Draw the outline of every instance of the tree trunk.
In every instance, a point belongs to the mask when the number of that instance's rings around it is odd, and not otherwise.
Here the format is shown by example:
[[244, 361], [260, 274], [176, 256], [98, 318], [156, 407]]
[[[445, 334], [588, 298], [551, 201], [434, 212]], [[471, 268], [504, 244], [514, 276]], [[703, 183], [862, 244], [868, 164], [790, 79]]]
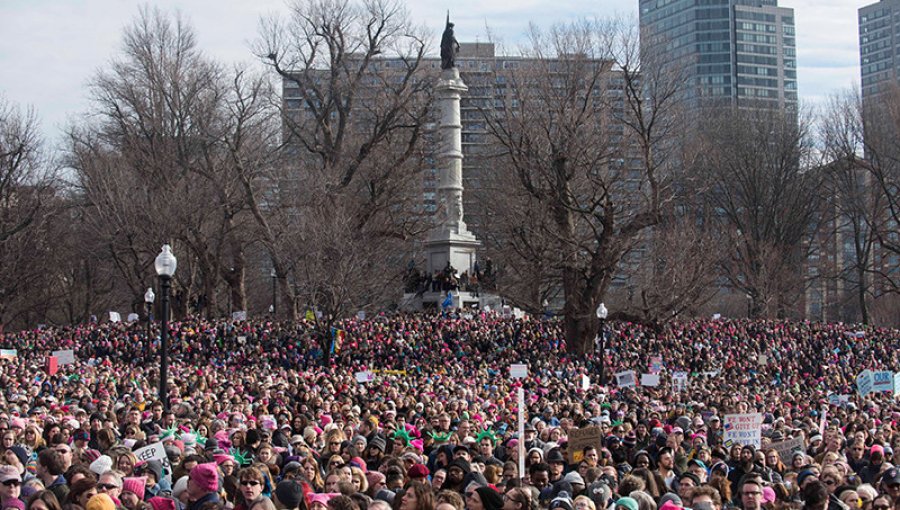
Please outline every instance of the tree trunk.
[[594, 347], [594, 340], [599, 330], [599, 322], [592, 309], [592, 303], [586, 303], [573, 296], [567, 298], [565, 309], [565, 317], [564, 321], [567, 346], [569, 352], [582, 356], [591, 352]]

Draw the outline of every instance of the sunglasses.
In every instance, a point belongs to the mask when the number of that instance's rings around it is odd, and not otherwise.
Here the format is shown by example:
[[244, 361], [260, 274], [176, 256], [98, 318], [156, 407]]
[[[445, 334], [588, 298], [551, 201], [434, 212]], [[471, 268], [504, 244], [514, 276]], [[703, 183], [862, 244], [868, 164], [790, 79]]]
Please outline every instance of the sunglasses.
[[256, 480], [242, 480], [240, 483], [241, 486], [255, 486], [260, 485], [260, 482]]
[[1, 483], [4, 484], [2, 485], [9, 487], [14, 487], [19, 486], [21, 485], [21, 481], [17, 480], [8, 480]]
[[111, 484], [103, 483], [101, 484], [97, 484], [97, 488], [101, 490], [106, 490], [115, 489], [119, 487], [115, 484]]

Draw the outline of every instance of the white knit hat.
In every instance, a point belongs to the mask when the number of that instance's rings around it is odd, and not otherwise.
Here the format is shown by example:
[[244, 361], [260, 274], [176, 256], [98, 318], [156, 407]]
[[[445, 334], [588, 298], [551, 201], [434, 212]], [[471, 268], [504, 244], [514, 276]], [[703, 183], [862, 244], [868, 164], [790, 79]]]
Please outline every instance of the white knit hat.
[[112, 469], [113, 465], [112, 458], [107, 455], [102, 455], [99, 457], [88, 466], [91, 472], [95, 473], [98, 477], [104, 473]]

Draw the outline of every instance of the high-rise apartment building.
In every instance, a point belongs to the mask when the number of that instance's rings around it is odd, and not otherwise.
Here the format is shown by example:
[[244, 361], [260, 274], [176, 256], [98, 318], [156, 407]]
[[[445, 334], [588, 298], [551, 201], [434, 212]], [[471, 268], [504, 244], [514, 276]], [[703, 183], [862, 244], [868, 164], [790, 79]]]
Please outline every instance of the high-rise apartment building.
[[642, 51], [656, 58], [685, 65], [683, 71], [692, 84], [690, 94], [699, 106], [719, 106], [795, 108], [798, 100], [797, 84], [795, 23], [793, 9], [777, 6], [777, 0], [639, 0]]
[[859, 8], [858, 15], [861, 79], [862, 94], [864, 99], [869, 99], [879, 91], [885, 84], [894, 82], [899, 78], [900, 62], [897, 58], [897, 46], [900, 42], [900, 0], [882, 0], [873, 4]]

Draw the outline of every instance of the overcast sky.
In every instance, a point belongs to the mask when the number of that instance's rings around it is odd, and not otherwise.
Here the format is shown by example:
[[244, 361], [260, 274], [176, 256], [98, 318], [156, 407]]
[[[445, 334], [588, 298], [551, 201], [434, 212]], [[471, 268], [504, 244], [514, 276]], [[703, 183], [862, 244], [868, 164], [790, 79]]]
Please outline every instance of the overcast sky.
[[[122, 28], [132, 21], [143, 2], [128, 0], [0, 0], [0, 96], [15, 104], [35, 107], [49, 141], [58, 142], [61, 131], [72, 116], [82, 114], [88, 109], [86, 84], [92, 75], [119, 52]], [[620, 16], [637, 20], [637, 0], [455, 0], [444, 2], [432, 0], [409, 0], [407, 4], [414, 20], [428, 25], [438, 39], [448, 7], [455, 22], [457, 39], [464, 42], [487, 39], [488, 30], [507, 45], [512, 46], [521, 41], [530, 21], [545, 28], [554, 22], [587, 17]], [[780, 0], [778, 5], [795, 9], [797, 36], [799, 90], [802, 102], [817, 103], [831, 93], [859, 83], [857, 9], [875, 0]], [[286, 12], [285, 0], [157, 0], [151, 4], [166, 10], [179, 10], [194, 25], [201, 48], [211, 56], [225, 62], [254, 62], [247, 46], [256, 34], [259, 16]]]

